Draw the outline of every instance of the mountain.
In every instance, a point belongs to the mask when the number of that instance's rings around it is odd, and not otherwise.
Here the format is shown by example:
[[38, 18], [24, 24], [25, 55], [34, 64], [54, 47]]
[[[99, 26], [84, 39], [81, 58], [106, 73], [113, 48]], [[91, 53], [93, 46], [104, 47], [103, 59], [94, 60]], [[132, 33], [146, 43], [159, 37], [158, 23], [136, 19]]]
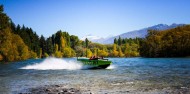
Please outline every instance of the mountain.
[[186, 25], [184, 24], [175, 24], [175, 23], [170, 25], [164, 24], [160, 24], [145, 28], [138, 30], [136, 30], [124, 33], [116, 36], [105, 39], [103, 39], [100, 41], [98, 41], [98, 43], [107, 44], [112, 44], [113, 43], [115, 38], [119, 38], [119, 36], [122, 38], [137, 38], [135, 37], [144, 38], [147, 34], [147, 30], [164, 30], [171, 29], [176, 27]]
[[82, 41], [83, 39], [83, 41], [87, 38], [89, 40], [96, 40], [101, 39], [101, 37], [95, 36], [88, 34], [90, 35], [87, 35], [81, 38]]
[[99, 36], [95, 36], [90, 34], [88, 35], [87, 35], [81, 38], [82, 41], [83, 39], [83, 42], [86, 38], [91, 41], [97, 43], [103, 43], [103, 41], [108, 39], [114, 36], [111, 36], [111, 35], [105, 38]]
[[83, 41], [87, 38], [89, 40], [93, 42], [100, 43], [99, 39], [100, 40], [104, 40], [104, 38], [97, 36], [95, 36], [90, 34], [88, 35], [87, 35], [81, 38], [82, 41], [83, 39]]

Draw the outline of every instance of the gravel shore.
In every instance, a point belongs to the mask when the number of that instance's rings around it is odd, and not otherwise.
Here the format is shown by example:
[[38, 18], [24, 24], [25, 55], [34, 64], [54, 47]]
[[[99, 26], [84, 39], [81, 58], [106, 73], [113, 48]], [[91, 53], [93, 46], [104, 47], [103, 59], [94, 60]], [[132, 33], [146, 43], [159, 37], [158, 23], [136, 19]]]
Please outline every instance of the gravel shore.
[[18, 94], [190, 94], [190, 88], [184, 87], [180, 87], [176, 88], [176, 87], [171, 88], [155, 89], [145, 88], [147, 89], [131, 89], [127, 88], [123, 90], [95, 90], [95, 91], [87, 89], [81, 90], [82, 89], [70, 88], [65, 87], [65, 85], [47, 85], [40, 87], [32, 88], [25, 90], [22, 91]]
[[23, 91], [20, 93], [18, 94], [82, 94], [80, 91], [80, 90], [73, 88], [65, 88], [65, 86], [63, 85], [50, 85], [46, 86], [33, 88]]

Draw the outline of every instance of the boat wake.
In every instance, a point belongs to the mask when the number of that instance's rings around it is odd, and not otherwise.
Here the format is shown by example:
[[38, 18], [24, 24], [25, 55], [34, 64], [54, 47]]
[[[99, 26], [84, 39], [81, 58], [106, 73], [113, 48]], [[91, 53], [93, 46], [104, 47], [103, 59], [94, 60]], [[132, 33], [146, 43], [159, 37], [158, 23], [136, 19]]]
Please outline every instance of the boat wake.
[[115, 65], [111, 65], [106, 68], [107, 69], [115, 69], [117, 67]]
[[75, 70], [82, 69], [83, 67], [84, 66], [80, 63], [76, 61], [72, 60], [64, 60], [59, 58], [49, 57], [51, 58], [47, 58], [43, 61], [42, 62], [31, 65], [27, 65], [27, 66], [20, 68], [23, 69], [27, 69], [42, 70], [62, 70], [60, 69]]

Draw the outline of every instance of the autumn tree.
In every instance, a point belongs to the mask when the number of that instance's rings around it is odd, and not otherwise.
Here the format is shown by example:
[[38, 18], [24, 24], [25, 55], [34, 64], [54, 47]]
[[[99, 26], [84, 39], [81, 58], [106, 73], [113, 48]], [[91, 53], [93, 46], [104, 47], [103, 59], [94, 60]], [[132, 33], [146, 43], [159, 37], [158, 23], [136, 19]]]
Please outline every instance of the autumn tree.
[[8, 61], [25, 60], [29, 58], [30, 56], [29, 57], [29, 52], [28, 48], [20, 37], [20, 36], [17, 35], [12, 33], [9, 17], [4, 13], [3, 12], [3, 7], [1, 4], [0, 9], [0, 45], [1, 43], [0, 48], [0, 54], [1, 58], [4, 58], [1, 60]]
[[140, 42], [140, 55], [144, 57], [180, 57], [189, 56], [190, 54], [190, 50], [189, 52], [190, 46], [189, 47], [190, 43], [190, 25], [185, 25], [187, 26], [182, 26], [167, 30], [160, 31], [150, 30], [149, 29], [147, 37], [144, 40]]
[[124, 55], [121, 49], [121, 47], [118, 47], [118, 55], [119, 57], [123, 57]]
[[91, 50], [90, 49], [86, 49], [86, 55], [87, 57], [91, 57], [93, 55]]
[[60, 50], [63, 51], [63, 50], [66, 46], [66, 41], [61, 35], [60, 40]]
[[131, 52], [131, 48], [128, 42], [127, 44], [126, 42], [125, 46], [124, 50], [125, 49], [124, 55], [125, 54], [126, 57], [130, 57]]
[[59, 52], [58, 45], [59, 44], [55, 44], [55, 49], [54, 56], [60, 58], [62, 57], [62, 54], [60, 50]]
[[102, 57], [107, 57], [108, 55], [107, 48], [104, 46], [102, 50], [98, 50], [98, 55]]
[[117, 45], [115, 44], [113, 44], [113, 56], [116, 57], [118, 56]]

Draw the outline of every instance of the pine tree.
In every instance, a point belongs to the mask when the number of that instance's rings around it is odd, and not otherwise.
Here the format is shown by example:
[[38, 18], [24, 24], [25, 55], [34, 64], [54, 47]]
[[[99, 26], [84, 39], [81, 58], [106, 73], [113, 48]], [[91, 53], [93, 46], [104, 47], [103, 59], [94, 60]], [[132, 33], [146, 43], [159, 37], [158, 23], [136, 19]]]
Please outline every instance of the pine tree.
[[118, 44], [118, 41], [115, 37], [114, 42], [114, 44]]
[[88, 49], [89, 41], [86, 37], [85, 42], [86, 49], [87, 47]]
[[119, 35], [118, 44], [120, 47], [122, 44], [122, 40], [120, 36]]

